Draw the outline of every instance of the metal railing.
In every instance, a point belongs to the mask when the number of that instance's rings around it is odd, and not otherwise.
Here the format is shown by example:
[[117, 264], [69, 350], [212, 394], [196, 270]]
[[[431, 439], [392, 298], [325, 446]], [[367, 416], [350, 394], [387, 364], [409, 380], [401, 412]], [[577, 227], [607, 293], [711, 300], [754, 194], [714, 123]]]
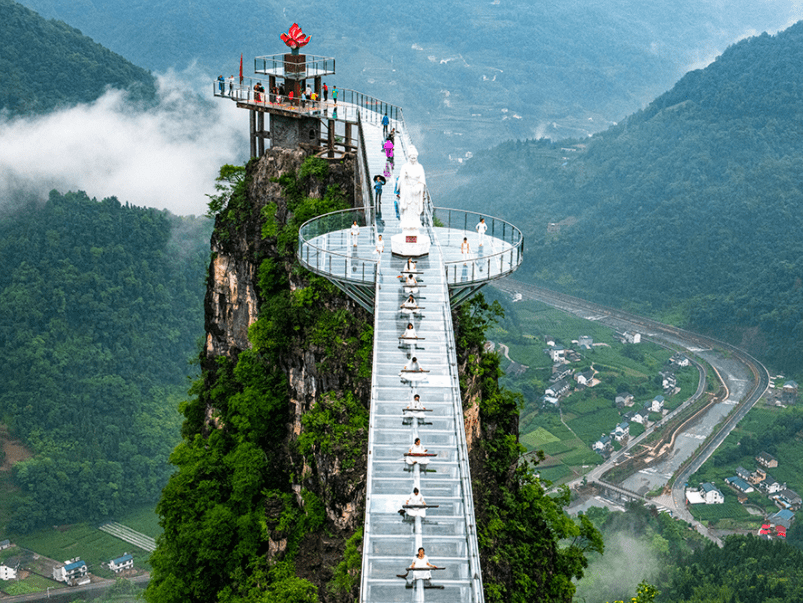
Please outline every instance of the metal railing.
[[[362, 208], [337, 211], [314, 218], [304, 223], [299, 229], [298, 242], [298, 258], [306, 268], [325, 277], [355, 284], [374, 284], [377, 278], [378, 256], [371, 257], [375, 248], [372, 229], [364, 231], [360, 236], [365, 240], [354, 249], [349, 230], [355, 220], [360, 227], [373, 226], [366, 223], [366, 211]], [[370, 208], [369, 215], [373, 213], [373, 208]]]
[[477, 224], [483, 217], [487, 226], [485, 238], [487, 244], [482, 247], [492, 249], [491, 254], [478, 256], [477, 235], [469, 235], [472, 252], [469, 258], [463, 257], [458, 246], [444, 254], [448, 285], [466, 285], [500, 278], [514, 272], [522, 262], [523, 234], [519, 229], [507, 221], [485, 214], [457, 209], [433, 207], [433, 220], [436, 228], [442, 228], [470, 233], [474, 231]]
[[312, 55], [295, 55], [304, 57], [304, 61], [299, 62], [289, 61], [285, 58], [289, 53], [278, 54], [255, 57], [254, 62], [254, 73], [280, 77], [288, 79], [307, 79], [335, 74], [335, 58]]
[[213, 83], [213, 95], [220, 98], [227, 98], [242, 103], [246, 103], [309, 115], [314, 117], [327, 116], [327, 110], [332, 111], [333, 105], [331, 101], [327, 103], [319, 99], [317, 100], [292, 98], [287, 94], [281, 95], [267, 89], [261, 92], [254, 89], [257, 84], [262, 84], [262, 79], [250, 78], [243, 78], [243, 82], [227, 80], [221, 81], [216, 79]]

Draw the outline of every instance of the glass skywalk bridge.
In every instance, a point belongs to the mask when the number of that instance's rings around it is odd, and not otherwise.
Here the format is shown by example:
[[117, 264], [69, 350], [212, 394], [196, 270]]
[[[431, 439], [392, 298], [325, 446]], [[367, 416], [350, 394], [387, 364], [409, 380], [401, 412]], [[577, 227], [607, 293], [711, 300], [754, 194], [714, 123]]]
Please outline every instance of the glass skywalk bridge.
[[[399, 279], [405, 260], [390, 253], [390, 236], [400, 231], [395, 213], [393, 188], [398, 169], [406, 162], [406, 149], [410, 147], [400, 110], [393, 108], [391, 126], [397, 129], [396, 161], [380, 204], [321, 216], [303, 225], [299, 232], [298, 258], [308, 269], [329, 279], [374, 314], [374, 347], [361, 590], [362, 603], [431, 602], [484, 602], [451, 310], [453, 304], [460, 303], [483, 285], [513, 272], [521, 262], [522, 238], [520, 231], [504, 221], [484, 216], [488, 227], [481, 252], [474, 227], [481, 216], [469, 212], [428, 207], [422, 217], [425, 227], [420, 234], [431, 237], [431, 252], [417, 261], [418, 292], [414, 296], [421, 310], [409, 316], [399, 308], [407, 296]], [[360, 106], [364, 147], [358, 155], [367, 161], [365, 172], [373, 176], [389, 168], [380, 152], [382, 140], [381, 115]], [[399, 512], [415, 488], [419, 489], [427, 505], [425, 517], [402, 516]], [[431, 580], [424, 580], [420, 571], [408, 571], [419, 547], [424, 547], [430, 563], [442, 569], [432, 570]], [[401, 345], [400, 337], [408, 322], [413, 322], [419, 338], [409, 345]], [[417, 437], [432, 457], [405, 456]], [[401, 370], [414, 356], [425, 372], [407, 374]], [[416, 393], [427, 410], [414, 416], [408, 410]], [[464, 257], [460, 244], [466, 236], [473, 252]], [[379, 234], [386, 239], [385, 251], [375, 254]], [[350, 231], [355, 220], [360, 232], [355, 238]], [[408, 465], [408, 457], [420, 462]]]

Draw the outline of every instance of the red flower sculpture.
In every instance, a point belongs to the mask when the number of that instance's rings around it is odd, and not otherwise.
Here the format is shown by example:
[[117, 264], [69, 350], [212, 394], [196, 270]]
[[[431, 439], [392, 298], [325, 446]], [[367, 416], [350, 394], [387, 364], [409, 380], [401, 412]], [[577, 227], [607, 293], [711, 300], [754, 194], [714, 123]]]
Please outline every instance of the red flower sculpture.
[[311, 36], [304, 36], [302, 29], [298, 25], [297, 23], [294, 23], [287, 34], [281, 34], [281, 39], [286, 45], [292, 49], [300, 48], [309, 43]]

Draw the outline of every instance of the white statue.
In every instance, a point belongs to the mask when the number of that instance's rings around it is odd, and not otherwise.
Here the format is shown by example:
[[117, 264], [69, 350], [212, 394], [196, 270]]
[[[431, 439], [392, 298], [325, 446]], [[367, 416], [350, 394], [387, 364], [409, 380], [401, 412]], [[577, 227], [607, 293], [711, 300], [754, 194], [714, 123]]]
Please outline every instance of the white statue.
[[424, 194], [426, 185], [424, 168], [417, 162], [418, 154], [416, 147], [411, 146], [409, 152], [409, 160], [401, 169], [399, 180], [399, 191], [400, 225], [403, 231], [417, 231], [421, 228], [420, 217], [424, 209]]

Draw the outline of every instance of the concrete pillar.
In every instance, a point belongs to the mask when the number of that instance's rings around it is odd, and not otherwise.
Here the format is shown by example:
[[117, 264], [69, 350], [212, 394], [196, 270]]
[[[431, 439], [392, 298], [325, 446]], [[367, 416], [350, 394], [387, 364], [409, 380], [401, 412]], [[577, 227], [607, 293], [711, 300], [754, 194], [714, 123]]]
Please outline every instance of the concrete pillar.
[[257, 157], [256, 132], [256, 110], [250, 110], [250, 154], [252, 158]]
[[318, 76], [314, 78], [314, 87], [315, 85], [314, 91], [319, 99], [322, 100], [322, 83], [321, 76]]
[[349, 122], [345, 122], [345, 138], [344, 142], [345, 152], [349, 151], [352, 145], [352, 124]]
[[328, 155], [330, 158], [334, 158], [335, 131], [335, 127], [336, 121], [332, 119], [328, 119], [328, 147], [329, 151]]
[[264, 112], [258, 112], [257, 123], [258, 121], [258, 144], [259, 152], [258, 156], [261, 157], [264, 155], [265, 149], [265, 144], [264, 140], [265, 136], [264, 123]]

